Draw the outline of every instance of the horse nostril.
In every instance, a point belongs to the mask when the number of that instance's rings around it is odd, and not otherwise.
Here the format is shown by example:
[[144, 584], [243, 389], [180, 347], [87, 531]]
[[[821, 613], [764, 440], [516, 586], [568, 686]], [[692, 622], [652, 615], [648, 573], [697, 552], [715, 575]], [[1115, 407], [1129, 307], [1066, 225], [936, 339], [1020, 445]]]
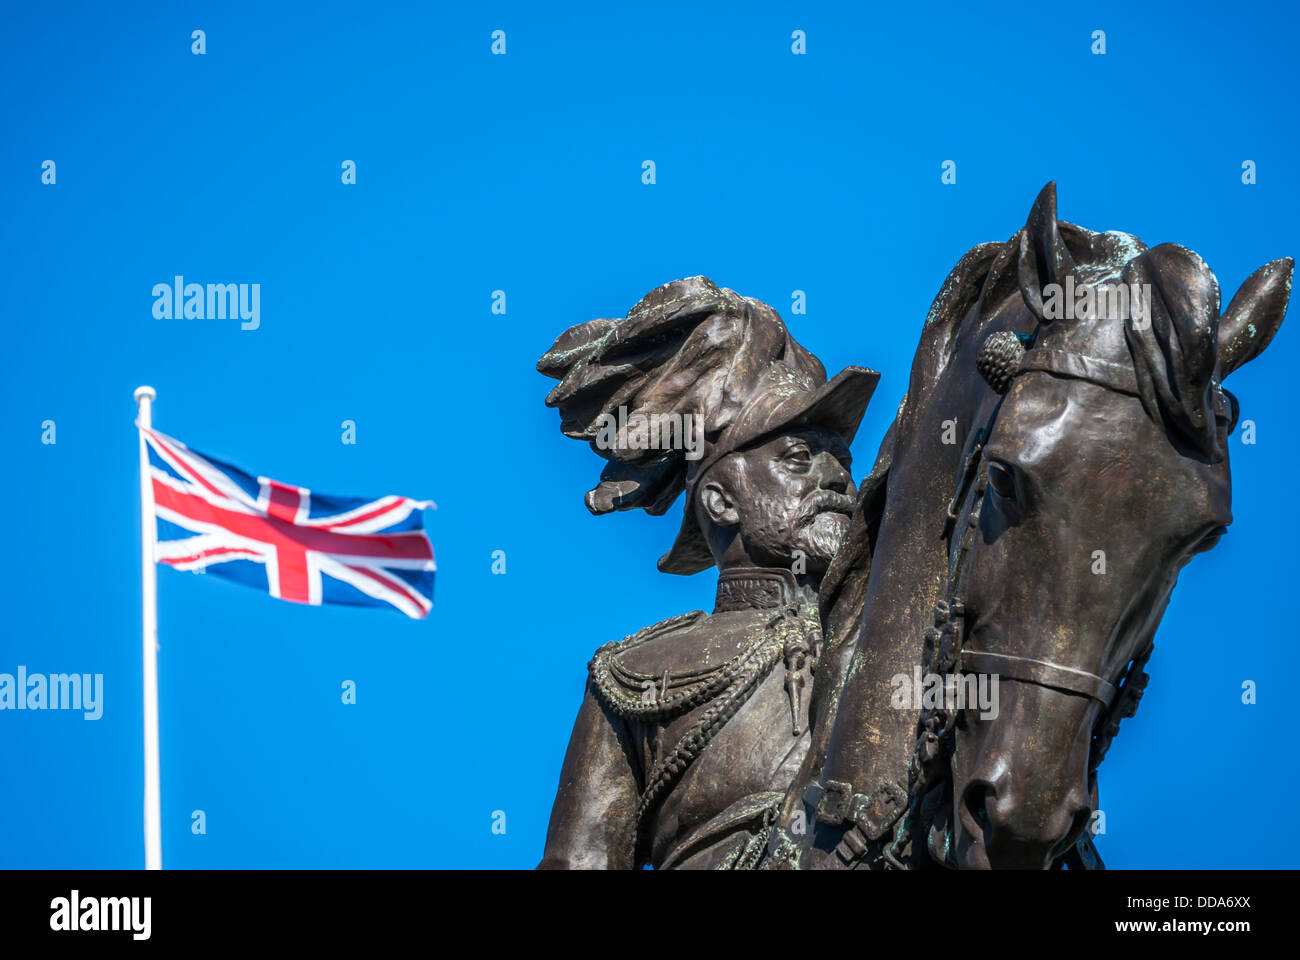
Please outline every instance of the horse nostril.
[[1063, 855], [1075, 844], [1085, 831], [1092, 817], [1092, 810], [1086, 807], [1076, 811], [1072, 819], [1069, 830], [1063, 835], [1053, 848], [1053, 859]]
[[963, 803], [974, 824], [983, 834], [986, 841], [992, 837], [992, 826], [988, 811], [988, 802], [995, 797], [994, 789], [986, 783], [971, 783], [963, 793]]

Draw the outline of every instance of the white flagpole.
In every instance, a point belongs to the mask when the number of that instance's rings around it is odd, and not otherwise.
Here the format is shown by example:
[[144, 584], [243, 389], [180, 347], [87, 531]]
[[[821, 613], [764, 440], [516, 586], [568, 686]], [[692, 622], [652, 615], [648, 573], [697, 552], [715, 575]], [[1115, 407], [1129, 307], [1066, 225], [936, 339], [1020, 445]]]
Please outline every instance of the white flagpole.
[[[159, 733], [157, 679], [156, 562], [155, 550], [156, 526], [152, 486], [145, 435], [141, 429], [139, 437], [142, 538], [143, 664], [144, 737], [144, 825], [146, 870], [162, 869], [161, 844]], [[157, 393], [151, 386], [140, 386], [133, 392], [138, 408], [137, 427], [151, 429], [151, 404]]]

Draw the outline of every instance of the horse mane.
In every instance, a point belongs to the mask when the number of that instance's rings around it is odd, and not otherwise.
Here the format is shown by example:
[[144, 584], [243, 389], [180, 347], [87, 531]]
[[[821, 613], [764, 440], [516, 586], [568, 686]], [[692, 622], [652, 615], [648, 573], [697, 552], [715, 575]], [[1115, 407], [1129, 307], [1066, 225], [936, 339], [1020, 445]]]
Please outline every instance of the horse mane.
[[846, 539], [822, 579], [820, 603], [829, 648], [834, 649], [853, 635], [861, 611], [875, 542], [887, 498], [888, 481], [895, 451], [911, 442], [916, 412], [924, 409], [938, 377], [949, 360], [960, 326], [980, 297], [992, 265], [1003, 257], [1012, 243], [986, 242], [971, 248], [950, 271], [929, 309], [914, 358], [909, 383], [892, 423], [882, 441], [871, 473], [859, 485], [859, 498]]
[[1175, 244], [1162, 244], [1142, 254], [1124, 268], [1125, 282], [1149, 284], [1152, 291], [1149, 325], [1126, 323], [1124, 333], [1133, 361], [1144, 408], [1173, 435], [1210, 462], [1220, 462], [1226, 455], [1226, 437], [1236, 422], [1236, 400], [1218, 385], [1218, 332], [1220, 312], [1220, 291], [1214, 274], [1197, 253]]

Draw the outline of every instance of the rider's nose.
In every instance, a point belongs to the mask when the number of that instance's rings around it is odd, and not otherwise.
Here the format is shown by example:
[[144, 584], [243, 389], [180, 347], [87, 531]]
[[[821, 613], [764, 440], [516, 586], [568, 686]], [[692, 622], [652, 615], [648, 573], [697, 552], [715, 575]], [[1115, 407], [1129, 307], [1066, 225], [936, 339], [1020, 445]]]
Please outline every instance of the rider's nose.
[[816, 468], [819, 475], [819, 487], [843, 494], [855, 495], [851, 476], [838, 459], [827, 452], [823, 452], [817, 456]]

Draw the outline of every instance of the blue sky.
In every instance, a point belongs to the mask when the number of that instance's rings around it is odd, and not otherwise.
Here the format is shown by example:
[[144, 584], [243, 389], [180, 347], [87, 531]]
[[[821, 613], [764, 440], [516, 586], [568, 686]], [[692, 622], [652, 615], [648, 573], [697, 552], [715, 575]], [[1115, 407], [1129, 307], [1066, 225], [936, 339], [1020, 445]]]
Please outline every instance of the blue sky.
[[[219, 579], [158, 571], [164, 864], [171, 867], [531, 867], [539, 858], [564, 749], [592, 651], [653, 621], [712, 604], [713, 575], [673, 579], [655, 571], [679, 518], [590, 517], [581, 501], [600, 469], [587, 447], [562, 438], [534, 362], [568, 325], [621, 314], [658, 283], [697, 273], [772, 304], [831, 372], [858, 362], [884, 373], [853, 450], [860, 480], [902, 395], [924, 313], [948, 270], [972, 243], [1010, 237], [1045, 181], [1057, 180], [1063, 219], [1195, 248], [1218, 274], [1225, 301], [1258, 265], [1297, 252], [1295, 9], [1169, 4], [836, 5], [785, 3], [549, 6], [498, 3], [472, 11], [421, 5], [182, 3], [112, 7], [52, 2], [7, 6], [0, 18], [0, 254], [7, 279], [0, 490], [11, 507], [0, 671], [103, 673], [105, 713], [0, 712], [0, 867], [134, 867], [143, 864], [138, 491], [133, 387], [156, 386], [155, 426], [198, 449], [255, 473], [341, 495], [404, 494], [438, 501], [426, 520], [439, 560], [435, 610], [421, 623], [378, 609], [298, 607]], [[1229, 380], [1259, 442], [1231, 441], [1236, 523], [1220, 546], [1185, 569], [1158, 637], [1146, 699], [1102, 767], [1103, 856], [1112, 867], [1284, 867], [1300, 863], [1300, 831], [1287, 805], [1300, 776], [1278, 757], [1292, 739], [1287, 634], [1298, 561], [1287, 549], [1297, 457], [1290, 387], [1299, 337], [1290, 320], [1264, 355]], [[261, 324], [153, 318], [151, 289], [178, 274], [197, 282], [261, 283]], [[793, 290], [807, 291], [807, 316], [789, 315]], [[790, 53], [792, 30], [807, 31], [807, 55]], [[1242, 681], [1258, 683], [1258, 704], [1241, 705]], [[494, 29], [506, 31], [507, 55], [489, 54]], [[1090, 54], [1093, 30], [1106, 30], [1107, 54]], [[206, 30], [206, 55], [191, 54], [192, 30]], [[192, 810], [206, 812], [207, 834], [190, 832]], [[340, 183], [342, 161], [356, 162], [357, 184]], [[1258, 183], [1241, 184], [1242, 161], [1256, 162]], [[940, 164], [952, 159], [958, 183], [941, 185]], [[492, 551], [506, 551], [506, 575], [492, 575]], [[506, 315], [491, 313], [492, 291], [506, 291]], [[42, 161], [56, 161], [56, 184], [41, 184]], [[341, 421], [351, 419], [359, 442], [341, 444]], [[641, 183], [642, 161], [656, 162], [657, 183]], [[41, 444], [44, 420], [56, 421], [56, 444]], [[340, 703], [348, 679], [358, 703]]]

